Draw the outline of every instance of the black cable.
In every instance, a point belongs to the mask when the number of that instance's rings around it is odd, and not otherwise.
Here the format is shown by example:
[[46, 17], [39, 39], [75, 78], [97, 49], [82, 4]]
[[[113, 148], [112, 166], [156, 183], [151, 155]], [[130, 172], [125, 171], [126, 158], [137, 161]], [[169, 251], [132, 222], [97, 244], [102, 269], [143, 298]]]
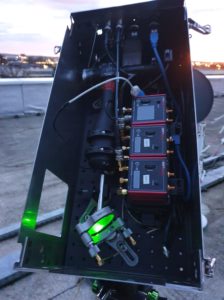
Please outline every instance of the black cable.
[[[121, 28], [119, 27], [117, 27], [116, 48], [116, 76], [119, 77], [120, 75], [120, 44], [121, 32]], [[119, 89], [119, 80], [116, 80], [115, 95], [115, 116], [116, 120], [118, 120], [119, 114], [119, 93], [118, 95]]]
[[169, 249], [168, 244], [171, 244], [169, 243], [171, 230], [172, 221], [176, 219], [175, 208], [174, 203], [172, 203], [171, 209], [166, 225], [164, 229], [164, 233], [163, 246], [163, 252], [166, 257], [169, 257]]
[[88, 69], [90, 67], [93, 54], [93, 52], [95, 47], [97, 32], [97, 27], [96, 27], [93, 41], [91, 50], [89, 59], [88, 64]]
[[104, 262], [109, 260], [119, 255], [118, 253], [115, 253], [111, 255], [102, 259]]
[[126, 208], [129, 215], [136, 223], [141, 225], [144, 226], [145, 226], [144, 223], [137, 219], [131, 212], [129, 212], [131, 211]]
[[122, 217], [123, 221], [125, 219], [125, 215], [124, 212], [126, 208], [126, 211], [128, 214], [133, 220], [135, 222], [140, 225], [145, 225], [133, 215], [128, 208], [128, 205], [127, 205], [125, 197], [123, 197], [122, 200]]
[[[116, 148], [120, 147], [121, 145], [120, 137], [119, 132], [119, 126], [118, 122], [119, 118], [119, 80], [116, 80], [115, 87], [115, 142]], [[121, 38], [122, 24], [117, 23], [116, 38], [116, 77], [119, 77], [120, 75], [120, 42]]]
[[[124, 82], [121, 87], [120, 92], [119, 99], [122, 99], [119, 101], [121, 108], [123, 105], [123, 99], [124, 89], [126, 85], [126, 82]], [[128, 80], [132, 80], [136, 75], [137, 74], [129, 74]]]
[[48, 300], [52, 300], [60, 296], [68, 291], [73, 289], [77, 287], [84, 279], [85, 278], [79, 278], [77, 281], [77, 283], [68, 288], [61, 292], [57, 294], [52, 297], [48, 298]]
[[104, 105], [103, 107], [105, 112], [110, 119], [114, 121], [115, 119], [115, 117], [111, 115], [109, 111], [108, 112], [108, 107], [111, 102], [109, 102], [109, 104], [108, 102], [106, 106]]
[[[108, 48], [108, 44], [106, 47], [105, 45], [105, 50], [108, 57], [114, 66], [116, 66], [116, 63], [110, 52]], [[123, 69], [124, 68], [119, 67], [119, 71], [128, 76], [131, 75]]]
[[111, 55], [108, 47], [109, 41], [109, 35], [111, 31], [111, 23], [112, 22], [108, 21], [105, 27], [104, 32], [104, 46], [106, 54], [114, 66], [116, 67], [116, 63], [112, 56]]
[[135, 216], [134, 215], [128, 208], [128, 206], [126, 202], [126, 200], [123, 196], [122, 203], [122, 219], [125, 219], [124, 210], [125, 207], [127, 214], [131, 217], [134, 222], [138, 224], [147, 228], [147, 229], [151, 228], [154, 232], [155, 231], [160, 229], [157, 227], [153, 227], [146, 224], [145, 224], [141, 221]]
[[92, 67], [93, 69], [98, 63], [99, 65], [99, 61], [100, 63], [107, 55], [105, 52], [104, 54], [100, 56], [98, 60], [95, 61]]
[[167, 243], [169, 234], [170, 228], [172, 218], [172, 214], [171, 212], [168, 218], [168, 220], [165, 227], [164, 232], [164, 240], [163, 245], [166, 246], [167, 246]]
[[[160, 73], [156, 78], [151, 81], [141, 89], [145, 90], [148, 89], [150, 87], [162, 78], [162, 74]], [[165, 68], [166, 73], [169, 67], [169, 64], [167, 64]]]
[[105, 45], [105, 50], [108, 57], [114, 66], [116, 66], [116, 63], [114, 59], [110, 53], [109, 49], [108, 48], [108, 44]]
[[[153, 51], [159, 65], [161, 73], [163, 77], [164, 83], [169, 96], [171, 99], [174, 105], [177, 112], [177, 115], [176, 122], [178, 118], [182, 119], [182, 116], [179, 105], [178, 105], [170, 87], [166, 72], [159, 54], [157, 47], [158, 39], [159, 37], [158, 30], [151, 30], [150, 36], [150, 40]], [[185, 173], [186, 180], [187, 184], [187, 192], [185, 198], [187, 200], [189, 200], [191, 195], [191, 181], [190, 174], [181, 154], [179, 143], [175, 142], [175, 148], [177, 156], [180, 162]]]
[[190, 200], [191, 194], [191, 179], [189, 171], [183, 158], [181, 154], [180, 146], [179, 144], [175, 144], [175, 151], [179, 160], [184, 171], [187, 185], [186, 189], [186, 193], [185, 198], [187, 201]]
[[[109, 43], [109, 34], [111, 31], [111, 25], [110, 21], [108, 21], [105, 27], [104, 32], [105, 32], [104, 35], [105, 39], [104, 42], [104, 46], [106, 54], [111, 62], [117, 69], [117, 63], [113, 57], [112, 56], [110, 52], [108, 47]], [[119, 66], [119, 71], [129, 76], [129, 73], [128, 73]], [[121, 28], [122, 30], [122, 25], [120, 24], [117, 25], [117, 29], [119, 32]], [[117, 35], [117, 39], [119, 37], [119, 45], [120, 43], [120, 37], [118, 36]], [[117, 40], [116, 38], [116, 43], [117, 45]], [[119, 34], [120, 36], [120, 33]]]
[[95, 101], [93, 102], [99, 101], [99, 99], [102, 103], [100, 108], [104, 110], [106, 114], [110, 119], [114, 121], [115, 120], [114, 116], [112, 116], [108, 108], [110, 104], [112, 107], [112, 101], [109, 101], [106, 106], [104, 102], [103, 104], [102, 98], [100, 98]]
[[69, 104], [69, 102], [64, 103], [61, 107], [60, 107], [55, 116], [53, 122], [53, 128], [56, 134], [64, 141], [64, 138], [63, 137], [58, 130], [56, 126], [56, 122], [57, 122], [59, 116], [62, 112]]
[[92, 86], [88, 89], [79, 94], [62, 105], [57, 112], [54, 118], [52, 124], [53, 122], [53, 127], [54, 131], [61, 137], [63, 141], [63, 138], [59, 133], [56, 127], [56, 122], [58, 118], [61, 113], [66, 107], [79, 99], [97, 88], [98, 88], [107, 83], [113, 81], [117, 80], [118, 79], [127, 82], [132, 89], [133, 87], [133, 86], [130, 81], [127, 78], [120, 76], [119, 77], [115, 77], [109, 78], [101, 82], [96, 84], [97, 85]]

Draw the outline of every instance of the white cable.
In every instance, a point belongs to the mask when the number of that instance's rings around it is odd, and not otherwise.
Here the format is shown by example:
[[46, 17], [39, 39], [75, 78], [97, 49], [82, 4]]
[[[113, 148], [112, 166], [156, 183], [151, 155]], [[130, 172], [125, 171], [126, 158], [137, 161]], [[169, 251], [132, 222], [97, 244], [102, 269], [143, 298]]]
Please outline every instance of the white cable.
[[88, 93], [97, 88], [109, 82], [118, 80], [122, 80], [126, 82], [128, 85], [129, 83], [129, 85], [132, 90], [133, 86], [132, 83], [127, 78], [120, 76], [115, 76], [117, 77], [110, 78], [97, 84], [93, 86], [76, 96], [67, 102], [70, 104], [77, 100]]
[[101, 174], [100, 181], [100, 189], [98, 198], [97, 209], [98, 210], [102, 209], [103, 203], [103, 195], [104, 183], [105, 175], [103, 174]]

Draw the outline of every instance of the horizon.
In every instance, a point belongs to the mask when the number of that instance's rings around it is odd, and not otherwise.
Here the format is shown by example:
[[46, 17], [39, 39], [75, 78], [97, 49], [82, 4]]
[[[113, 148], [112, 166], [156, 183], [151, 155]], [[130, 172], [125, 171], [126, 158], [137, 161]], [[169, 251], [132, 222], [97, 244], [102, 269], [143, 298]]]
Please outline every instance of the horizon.
[[[55, 55], [50, 55], [34, 54], [18, 53], [12, 53], [8, 52], [6, 53], [0, 52], [0, 55], [8, 55], [17, 56], [24, 55], [28, 57], [31, 56], [36, 57], [34, 56], [41, 57], [54, 58], [58, 58], [59, 60], [59, 54]], [[210, 61], [196, 60], [192, 60], [191, 58], [191, 62], [194, 64], [198, 63], [213, 64], [219, 63], [224, 64], [224, 60], [222, 61]]]

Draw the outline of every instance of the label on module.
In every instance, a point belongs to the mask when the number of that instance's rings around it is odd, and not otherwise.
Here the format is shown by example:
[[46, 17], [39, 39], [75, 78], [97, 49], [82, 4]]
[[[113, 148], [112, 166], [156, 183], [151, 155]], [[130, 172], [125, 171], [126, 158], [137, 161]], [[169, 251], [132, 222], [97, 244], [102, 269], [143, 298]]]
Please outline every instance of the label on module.
[[144, 147], [150, 147], [150, 139], [144, 139]]
[[144, 185], [149, 184], [150, 184], [150, 175], [148, 174], [144, 174], [143, 177], [143, 183]]
[[135, 189], [140, 187], [140, 171], [136, 170], [133, 172], [133, 185]]

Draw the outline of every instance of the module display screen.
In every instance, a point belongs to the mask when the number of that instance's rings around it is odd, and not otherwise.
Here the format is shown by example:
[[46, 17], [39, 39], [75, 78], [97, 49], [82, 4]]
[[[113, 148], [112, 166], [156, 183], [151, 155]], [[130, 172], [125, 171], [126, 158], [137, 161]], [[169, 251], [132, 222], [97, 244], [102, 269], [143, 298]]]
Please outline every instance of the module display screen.
[[137, 120], [140, 121], [154, 120], [155, 118], [155, 106], [153, 105], [148, 105], [146, 106], [138, 106], [137, 109]]

